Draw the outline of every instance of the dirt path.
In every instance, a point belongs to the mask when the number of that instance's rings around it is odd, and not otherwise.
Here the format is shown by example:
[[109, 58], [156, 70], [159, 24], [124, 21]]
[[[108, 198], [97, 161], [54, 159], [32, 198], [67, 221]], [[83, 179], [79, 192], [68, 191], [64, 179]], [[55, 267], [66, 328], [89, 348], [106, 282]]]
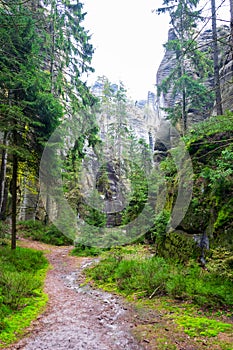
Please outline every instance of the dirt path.
[[53, 268], [48, 273], [45, 285], [45, 291], [49, 296], [49, 302], [46, 312], [39, 317], [33, 324], [28, 331], [28, 336], [9, 348], [12, 350], [20, 349], [29, 350], [43, 350], [47, 349], [56, 350], [66, 350], [70, 349], [79, 350], [119, 350], [123, 349], [130, 350], [140, 350], [145, 349], [131, 335], [130, 330], [133, 326], [132, 320], [133, 316], [129, 306], [125, 304], [119, 297], [99, 290], [94, 290], [88, 286], [80, 288], [81, 272], [84, 266], [90, 263], [92, 259], [86, 258], [80, 258], [72, 257], [68, 255], [70, 248], [64, 247], [53, 247], [35, 242], [21, 241], [20, 245], [42, 250], [47, 250], [46, 256]]

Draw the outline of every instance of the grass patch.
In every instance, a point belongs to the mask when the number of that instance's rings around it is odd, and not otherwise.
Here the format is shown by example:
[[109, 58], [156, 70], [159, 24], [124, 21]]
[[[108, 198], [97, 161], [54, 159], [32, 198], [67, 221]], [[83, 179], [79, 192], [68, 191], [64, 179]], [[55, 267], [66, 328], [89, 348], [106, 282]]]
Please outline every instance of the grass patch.
[[26, 328], [30, 326], [31, 322], [36, 319], [39, 314], [44, 310], [48, 300], [48, 298], [46, 294], [42, 292], [38, 292], [38, 296], [26, 299], [27, 305], [22, 309], [12, 314], [7, 316], [3, 319], [4, 329], [0, 331], [0, 348], [4, 348], [8, 345], [18, 340], [22, 336], [25, 334]]
[[30, 249], [17, 247], [16, 251], [6, 247], [0, 247], [0, 265], [1, 269], [0, 276], [0, 348], [3, 348], [15, 341], [23, 334], [25, 330], [44, 308], [47, 301], [47, 296], [43, 292], [43, 283], [49, 266], [47, 261], [42, 252]]
[[232, 282], [216, 273], [202, 270], [194, 261], [186, 266], [165, 259], [161, 257], [154, 257], [142, 256], [138, 258], [125, 255], [119, 250], [114, 249], [105, 254], [104, 258], [96, 265], [91, 267], [86, 270], [86, 275], [94, 281], [100, 287], [110, 286], [114, 289], [125, 295], [129, 295], [136, 294], [145, 297], [153, 298], [152, 297], [165, 295], [177, 299], [190, 301], [200, 306], [211, 307], [220, 307], [226, 305], [233, 306]]
[[208, 349], [206, 350], [232, 349], [233, 338], [232, 333], [233, 327], [231, 319], [233, 302], [232, 289], [232, 281], [225, 276], [221, 276], [215, 269], [206, 271], [192, 261], [185, 265], [161, 257], [151, 256], [149, 249], [140, 247], [139, 254], [137, 248], [124, 247], [113, 249], [102, 254], [100, 262], [86, 269], [85, 272], [88, 280], [94, 281], [95, 285], [108, 291], [113, 291], [124, 295], [134, 306], [135, 326], [132, 330], [135, 336], [143, 343], [148, 342], [152, 348], [160, 350], [164, 349], [193, 348], [197, 350]]
[[[148, 253], [148, 249], [146, 246], [142, 245], [131, 245], [129, 246], [121, 247], [116, 247], [111, 249], [111, 255], [116, 257], [117, 260], [124, 256], [125, 258], [128, 256], [133, 256], [138, 257], [143, 256]], [[74, 249], [72, 250], [71, 255], [75, 256], [79, 256], [83, 257], [88, 256], [101, 256], [99, 255], [105, 256], [105, 252], [106, 253], [108, 257], [108, 253], [110, 249], [108, 248], [92, 247], [86, 246], [82, 244], [76, 244]]]

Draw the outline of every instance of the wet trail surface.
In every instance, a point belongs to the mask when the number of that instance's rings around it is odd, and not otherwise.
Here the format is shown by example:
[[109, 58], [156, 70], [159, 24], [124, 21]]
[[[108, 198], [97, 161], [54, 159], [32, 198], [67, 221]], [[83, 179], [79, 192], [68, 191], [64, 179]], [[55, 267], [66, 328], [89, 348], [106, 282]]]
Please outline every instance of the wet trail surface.
[[93, 289], [89, 286], [79, 287], [82, 280], [82, 269], [91, 263], [94, 259], [72, 257], [68, 255], [71, 248], [65, 247], [53, 247], [38, 243], [25, 241], [20, 244], [32, 248], [47, 251], [46, 255], [53, 268], [48, 272], [45, 284], [45, 292], [49, 295], [49, 300], [46, 311], [29, 327], [27, 336], [7, 349], [16, 350], [20, 349], [29, 350], [43, 350], [47, 349], [58, 350], [79, 350], [83, 349], [88, 350], [142, 350], [146, 349], [134, 339], [130, 331], [133, 326], [133, 316], [132, 311], [129, 306], [122, 301], [119, 297], [103, 291]]

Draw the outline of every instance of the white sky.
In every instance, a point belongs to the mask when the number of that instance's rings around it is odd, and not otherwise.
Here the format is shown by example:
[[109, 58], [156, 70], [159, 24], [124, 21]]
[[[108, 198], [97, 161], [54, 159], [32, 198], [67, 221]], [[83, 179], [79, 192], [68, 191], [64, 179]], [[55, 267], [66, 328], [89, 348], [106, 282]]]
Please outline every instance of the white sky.
[[151, 11], [158, 7], [161, 2], [156, 0], [83, 0], [84, 6], [84, 12], [87, 12], [84, 23], [85, 29], [89, 31], [92, 36], [91, 42], [95, 49], [92, 61], [92, 65], [95, 69], [95, 73], [91, 78], [91, 82], [95, 81], [97, 76], [106, 75], [112, 83], [122, 80], [126, 87], [130, 96], [134, 99], [146, 99], [148, 91], [155, 91], [154, 86], [156, 82], [156, 72], [164, 54], [164, 49], [162, 45], [166, 42], [168, 29], [168, 18], [165, 14], [159, 16]]
[[[87, 12], [84, 23], [85, 28], [92, 36], [91, 42], [95, 49], [92, 61], [92, 67], [95, 68], [95, 73], [90, 76], [88, 81], [90, 85], [99, 76], [105, 75], [111, 82], [116, 83], [121, 79], [124, 83], [129, 95], [135, 100], [146, 99], [148, 91], [155, 92], [156, 74], [158, 68], [164, 54], [164, 49], [163, 44], [167, 41], [167, 37], [169, 25], [169, 16], [164, 14], [158, 15], [151, 11], [161, 6], [163, 0], [83, 0], [84, 8], [84, 12]], [[206, 8], [210, 8], [210, 0], [201, 0], [203, 4], [207, 4]], [[224, 2], [224, 0], [217, 0], [216, 4]], [[230, 2], [225, 0], [225, 6]]]

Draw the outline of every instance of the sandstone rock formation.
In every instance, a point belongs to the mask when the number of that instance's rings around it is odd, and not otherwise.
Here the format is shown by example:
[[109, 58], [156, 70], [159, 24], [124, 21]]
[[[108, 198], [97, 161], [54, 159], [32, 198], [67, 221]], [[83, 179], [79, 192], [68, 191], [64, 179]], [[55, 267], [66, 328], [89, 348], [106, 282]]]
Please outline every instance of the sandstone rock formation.
[[[219, 46], [219, 56], [220, 74], [222, 94], [223, 108], [224, 111], [232, 109], [233, 103], [233, 99], [232, 95], [233, 89], [231, 81], [233, 76], [233, 64], [232, 60], [231, 47], [229, 44], [229, 27], [224, 25], [218, 28]], [[163, 58], [157, 72], [156, 81], [157, 86], [161, 84], [164, 79], [168, 77], [174, 67], [176, 59], [176, 52], [171, 50], [166, 50]], [[166, 93], [162, 93], [158, 98], [157, 102], [159, 109], [159, 118], [163, 120], [166, 116], [166, 114], [161, 108], [167, 108], [174, 107], [179, 100], [180, 96], [174, 97], [171, 90]], [[198, 46], [201, 51], [208, 53], [211, 59], [211, 51], [212, 33], [211, 29], [206, 29], [198, 38]], [[201, 121], [206, 118], [216, 113], [214, 109], [214, 105], [211, 107], [206, 115], [200, 115], [197, 111], [190, 109], [188, 116], [188, 126]], [[210, 90], [210, 91], [214, 89], [214, 83], [213, 72], [210, 71], [209, 77], [206, 79], [205, 84]], [[168, 41], [176, 38], [173, 30], [170, 28], [168, 35]]]
[[[126, 108], [125, 115], [122, 114], [122, 117], [130, 133], [132, 133], [138, 140], [142, 139], [153, 149], [154, 144], [157, 131], [160, 124], [160, 120], [158, 114], [158, 110], [156, 102], [156, 98], [155, 94], [149, 91], [147, 100], [133, 101], [128, 101]], [[97, 116], [97, 120], [100, 128], [100, 135], [103, 140], [110, 125], [112, 126], [117, 123], [116, 118], [115, 112], [110, 110], [107, 114], [102, 112]], [[92, 88], [92, 93], [97, 96], [101, 98], [103, 94], [103, 84], [96, 82]], [[118, 88], [117, 84], [111, 84], [111, 87], [115, 93]]]

